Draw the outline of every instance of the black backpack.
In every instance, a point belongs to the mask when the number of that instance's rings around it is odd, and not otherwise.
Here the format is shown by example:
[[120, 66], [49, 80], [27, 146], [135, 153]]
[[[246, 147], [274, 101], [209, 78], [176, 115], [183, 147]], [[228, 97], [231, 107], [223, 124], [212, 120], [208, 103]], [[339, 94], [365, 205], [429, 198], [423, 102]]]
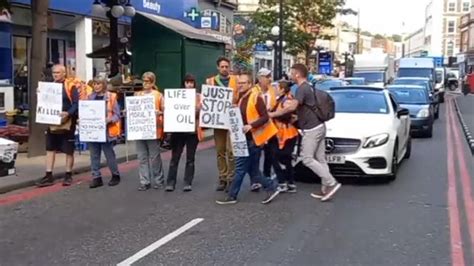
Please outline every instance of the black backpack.
[[313, 112], [314, 112], [321, 122], [325, 122], [330, 120], [334, 118], [335, 116], [335, 103], [333, 99], [330, 94], [325, 91], [314, 88], [313, 87], [315, 100], [316, 104], [314, 106], [310, 106]]

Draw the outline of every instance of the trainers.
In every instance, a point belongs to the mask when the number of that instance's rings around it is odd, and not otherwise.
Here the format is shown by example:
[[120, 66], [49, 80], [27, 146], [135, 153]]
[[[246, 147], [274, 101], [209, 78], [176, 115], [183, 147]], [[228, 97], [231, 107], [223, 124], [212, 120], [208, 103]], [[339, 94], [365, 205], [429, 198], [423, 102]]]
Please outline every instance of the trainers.
[[262, 186], [260, 183], [255, 183], [251, 185], [251, 192], [259, 192]]
[[152, 186], [154, 187], [153, 188], [157, 190], [160, 189], [164, 188], [164, 184], [156, 184]]
[[316, 192], [309, 194], [312, 195], [310, 196], [316, 199], [322, 199], [325, 195], [325, 193], [321, 192], [317, 193], [319, 192]]
[[225, 190], [227, 185], [225, 181], [219, 181], [219, 183], [217, 187], [216, 186], [216, 191], [223, 191]]
[[97, 188], [103, 186], [103, 182], [102, 178], [98, 177], [100, 178], [94, 178], [91, 182], [89, 186], [90, 190], [91, 189]]
[[336, 183], [335, 185], [328, 187], [323, 198], [321, 198], [321, 201], [324, 202], [329, 200], [332, 199], [332, 198], [339, 189], [340, 189], [341, 185], [340, 183]]
[[267, 204], [269, 203], [280, 193], [278, 189], [273, 190], [275, 191], [269, 191], [264, 199], [261, 203], [263, 204]]
[[192, 186], [190, 185], [186, 185], [185, 187], [184, 185], [183, 192], [188, 192], [192, 191]]
[[71, 186], [73, 182], [72, 175], [71, 173], [66, 173], [66, 174], [63, 181], [62, 185], [65, 186]]
[[281, 183], [283, 184], [279, 184], [278, 187], [279, 192], [282, 193], [287, 192], [289, 188], [287, 184], [285, 183]]
[[236, 204], [237, 202], [236, 198], [235, 198], [228, 196], [225, 199], [221, 200], [216, 200], [216, 203], [220, 205], [227, 205]]
[[288, 184], [287, 189], [288, 187], [287, 192], [288, 193], [296, 193], [297, 191], [297, 186], [294, 184]]
[[141, 191], [145, 191], [151, 188], [151, 186], [152, 185], [148, 184], [143, 185], [143, 184], [139, 186], [138, 190]]
[[52, 186], [54, 183], [54, 179], [52, 175], [48, 174], [45, 175], [45, 176], [37, 181], [36, 184], [37, 187], [43, 187]]
[[110, 181], [108, 182], [108, 186], [115, 186], [119, 184], [121, 179], [120, 180], [120, 176], [118, 175], [112, 175], [112, 177]]
[[167, 187], [166, 185], [165, 191], [168, 192], [173, 192], [175, 189], [176, 188], [172, 185], [168, 185]]

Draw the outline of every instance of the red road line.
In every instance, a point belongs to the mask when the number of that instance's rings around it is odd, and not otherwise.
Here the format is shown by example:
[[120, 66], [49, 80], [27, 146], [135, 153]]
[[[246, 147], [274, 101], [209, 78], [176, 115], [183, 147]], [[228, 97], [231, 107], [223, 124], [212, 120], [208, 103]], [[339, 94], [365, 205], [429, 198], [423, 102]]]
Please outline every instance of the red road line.
[[465, 205], [466, 207], [466, 214], [468, 222], [468, 226], [471, 240], [471, 251], [474, 255], [474, 203], [472, 194], [472, 190], [471, 177], [468, 170], [466, 162], [464, 148], [464, 144], [461, 140], [460, 135], [460, 125], [456, 122], [456, 118], [454, 113], [452, 101], [449, 109], [450, 113], [452, 126], [451, 127], [454, 133], [455, 141], [455, 148], [457, 156], [457, 161], [460, 173], [462, 184]]
[[[457, 199], [456, 176], [454, 162], [453, 144], [452, 137], [452, 133], [450, 129], [450, 124], [451, 117], [448, 111], [445, 113], [446, 121], [447, 145], [447, 164], [448, 186], [448, 209], [450, 225], [450, 233], [451, 253], [451, 257], [452, 265], [457, 266], [465, 266], [464, 256], [464, 252], [461, 234], [460, 216]], [[447, 108], [450, 109], [451, 104], [451, 100], [447, 100]]]
[[[0, 196], [0, 206], [9, 205], [20, 202], [43, 196], [51, 193], [56, 192], [66, 189], [68, 187], [63, 187], [61, 183], [59, 182], [54, 185], [49, 187], [41, 188], [32, 187], [13, 194], [8, 194], [4, 196]], [[122, 174], [127, 173], [138, 168], [138, 161], [134, 161], [120, 164], [119, 169]], [[74, 177], [73, 185], [77, 185], [83, 182], [89, 181], [91, 178], [90, 172]], [[200, 143], [197, 149], [199, 151], [203, 150], [208, 149], [214, 146], [214, 142], [215, 141], [211, 140]], [[170, 160], [171, 156], [171, 151], [166, 151], [161, 154], [162, 160]]]

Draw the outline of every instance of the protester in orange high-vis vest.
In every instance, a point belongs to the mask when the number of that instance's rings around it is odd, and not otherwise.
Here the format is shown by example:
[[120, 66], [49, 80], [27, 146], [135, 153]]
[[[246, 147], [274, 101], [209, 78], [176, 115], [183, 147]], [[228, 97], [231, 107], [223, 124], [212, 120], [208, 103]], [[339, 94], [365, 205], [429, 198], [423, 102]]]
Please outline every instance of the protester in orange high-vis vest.
[[[116, 159], [116, 155], [114, 151], [114, 147], [116, 140], [120, 137], [121, 131], [121, 124], [120, 109], [117, 100], [117, 94], [107, 91], [107, 80], [102, 77], [96, 77], [93, 81], [93, 92], [89, 94], [87, 100], [105, 101], [106, 105], [106, 119], [107, 127], [106, 142], [94, 142], [88, 143], [90, 153], [92, 180], [89, 186], [91, 189], [103, 186], [103, 182], [100, 170], [101, 166], [101, 152], [103, 152], [106, 158], [108, 166], [112, 175], [112, 177], [107, 185], [114, 186], [120, 184], [120, 175]], [[79, 124], [81, 118], [79, 116]]]
[[[214, 135], [217, 157], [217, 164], [219, 175], [219, 182], [216, 190], [221, 191], [226, 190], [231, 182], [235, 171], [235, 162], [231, 147], [230, 139], [228, 130], [222, 129], [214, 129]], [[217, 61], [217, 68], [219, 73], [215, 76], [211, 77], [206, 80], [206, 84], [215, 86], [228, 87], [233, 89], [233, 101], [236, 105], [238, 101], [238, 92], [236, 76], [230, 74], [230, 59], [221, 56]]]
[[[224, 199], [215, 201], [218, 204], [224, 205], [229, 204], [235, 204], [244, 178], [246, 174], [250, 175], [254, 174], [254, 169], [258, 168], [260, 155], [262, 149], [262, 145], [272, 138], [278, 131], [276, 127], [270, 119], [263, 99], [261, 93], [256, 90], [252, 89], [252, 75], [248, 74], [243, 74], [238, 76], [239, 92], [239, 106], [244, 126], [243, 131], [246, 135], [249, 157], [236, 157], [236, 166], [235, 175], [230, 187], [228, 194]], [[257, 175], [253, 177], [260, 183], [267, 192], [266, 196], [261, 203], [266, 204], [272, 201], [277, 196], [279, 192], [275, 183], [269, 178], [263, 177], [258, 169]]]
[[[179, 162], [185, 146], [186, 146], [186, 164], [185, 166], [183, 192], [187, 192], [192, 191], [192, 182], [194, 178], [195, 168], [195, 155], [199, 141], [203, 139], [203, 134], [202, 130], [199, 126], [199, 114], [201, 103], [200, 94], [196, 94], [196, 105], [195, 118], [196, 130], [195, 132], [177, 133], [171, 133], [170, 143], [172, 154], [168, 174], [166, 191], [171, 192], [175, 190]], [[196, 80], [194, 76], [188, 73], [184, 78], [183, 83], [183, 88], [192, 89], [197, 88]]]
[[57, 126], [50, 126], [46, 133], [46, 175], [37, 181], [36, 184], [39, 187], [43, 187], [50, 186], [54, 184], [53, 170], [57, 151], [66, 154], [66, 173], [63, 180], [63, 186], [70, 186], [72, 183], [72, 169], [74, 164], [75, 134], [78, 108], [79, 94], [78, 90], [73, 83], [66, 82], [66, 68], [62, 65], [54, 65], [52, 71], [54, 82], [63, 84], [62, 101], [62, 112], [60, 113], [61, 121], [61, 125]]
[[[278, 129], [278, 134], [269, 141], [274, 159], [273, 162], [273, 166], [276, 173], [279, 184], [279, 188], [280, 192], [285, 192], [296, 193], [296, 187], [294, 179], [294, 170], [292, 164], [292, 156], [298, 137], [298, 130], [293, 124], [294, 117], [292, 113], [289, 113], [273, 118], [273, 120]], [[294, 99], [292, 95], [289, 81], [280, 81], [278, 92], [279, 95], [274, 106], [269, 115], [272, 116], [272, 112], [284, 109]]]
[[159, 91], [155, 84], [156, 80], [155, 74], [151, 72], [147, 72], [142, 75], [143, 86], [143, 90], [136, 93], [135, 96], [153, 96], [155, 100], [155, 110], [157, 118], [157, 135], [155, 140], [137, 140], [136, 142], [138, 161], [139, 159], [139, 170], [140, 182], [139, 191], [144, 191], [150, 189], [153, 181], [153, 188], [158, 189], [164, 187], [164, 174], [160, 152], [160, 144], [163, 137], [163, 96]]

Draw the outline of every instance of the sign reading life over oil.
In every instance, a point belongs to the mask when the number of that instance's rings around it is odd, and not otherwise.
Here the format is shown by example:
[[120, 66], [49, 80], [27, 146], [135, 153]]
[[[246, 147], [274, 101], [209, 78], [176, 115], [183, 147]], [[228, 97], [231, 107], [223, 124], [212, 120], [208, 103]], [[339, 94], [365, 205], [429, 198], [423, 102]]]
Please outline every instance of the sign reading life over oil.
[[126, 97], [127, 123], [127, 140], [148, 140], [157, 139], [157, 119], [155, 107], [155, 101], [153, 96], [133, 96], [129, 97]]
[[200, 126], [206, 128], [228, 129], [228, 117], [227, 113], [232, 106], [233, 94], [233, 90], [230, 88], [214, 86], [203, 85], [201, 94], [202, 98], [202, 104], [200, 114]]
[[195, 132], [196, 128], [195, 122], [196, 120], [196, 94], [195, 89], [165, 89], [164, 114], [164, 132]]

